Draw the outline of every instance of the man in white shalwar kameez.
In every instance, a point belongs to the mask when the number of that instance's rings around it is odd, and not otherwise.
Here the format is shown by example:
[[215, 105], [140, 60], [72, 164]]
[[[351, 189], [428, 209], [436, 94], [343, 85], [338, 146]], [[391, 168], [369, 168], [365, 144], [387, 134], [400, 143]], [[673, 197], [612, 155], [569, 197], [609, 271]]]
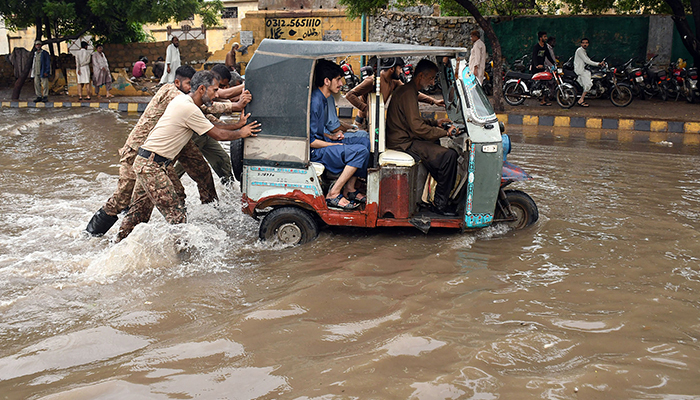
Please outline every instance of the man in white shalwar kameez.
[[481, 85], [485, 75], [486, 51], [485, 44], [480, 38], [481, 35], [479, 31], [475, 30], [471, 32], [470, 36], [473, 46], [470, 53], [469, 62], [469, 68]]
[[177, 37], [173, 37], [170, 44], [167, 49], [165, 63], [166, 64], [164, 72], [159, 84], [173, 83], [175, 79], [175, 72], [181, 64], [179, 48], [179, 40]]
[[88, 43], [84, 41], [81, 41], [81, 48], [75, 54], [78, 91], [79, 100], [83, 100], [83, 89], [87, 87], [87, 94], [86, 99], [90, 101], [90, 89], [89, 85], [90, 81], [90, 75], [91, 53], [88, 49]]
[[581, 41], [581, 46], [576, 50], [574, 60], [574, 71], [578, 77], [577, 79], [579, 83], [583, 88], [583, 92], [578, 102], [579, 106], [588, 107], [588, 105], [585, 101], [585, 97], [592, 87], [591, 72], [585, 69], [586, 65], [596, 66], [604, 64], [601, 62], [599, 63], [591, 60], [588, 56], [586, 50], [589, 46], [589, 42], [588, 38], [583, 38]]

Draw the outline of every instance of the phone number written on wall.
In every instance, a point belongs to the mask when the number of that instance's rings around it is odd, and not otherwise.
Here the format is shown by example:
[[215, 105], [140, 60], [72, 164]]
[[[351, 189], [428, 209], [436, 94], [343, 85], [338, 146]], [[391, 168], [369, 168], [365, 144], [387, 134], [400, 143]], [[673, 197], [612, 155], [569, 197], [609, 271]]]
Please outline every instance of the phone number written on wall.
[[301, 40], [322, 40], [322, 22], [320, 18], [268, 18], [265, 20], [266, 32], [266, 37], [274, 39]]

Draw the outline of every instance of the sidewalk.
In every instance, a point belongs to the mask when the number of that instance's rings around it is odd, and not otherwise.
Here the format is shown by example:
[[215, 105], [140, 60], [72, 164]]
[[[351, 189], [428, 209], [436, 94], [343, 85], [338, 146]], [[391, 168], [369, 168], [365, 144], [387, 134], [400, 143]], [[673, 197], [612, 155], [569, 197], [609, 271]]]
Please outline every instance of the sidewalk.
[[[700, 104], [690, 104], [683, 100], [675, 101], [671, 100], [664, 102], [658, 99], [644, 100], [635, 99], [628, 107], [616, 107], [608, 100], [595, 100], [588, 100], [590, 107], [586, 108], [575, 106], [570, 109], [562, 109], [555, 103], [548, 107], [540, 106], [536, 100], [526, 100], [523, 105], [514, 107], [506, 104], [504, 112], [497, 114], [500, 120], [509, 125], [585, 128], [595, 129], [696, 134], [700, 133]], [[19, 100], [10, 100], [12, 88], [0, 88], [0, 101], [2, 107], [22, 108], [51, 108], [80, 107], [103, 108], [127, 112], [143, 112], [152, 96], [120, 96], [109, 99], [97, 99], [93, 96], [92, 100], [79, 102], [76, 97], [61, 95], [49, 96], [49, 103], [33, 103], [35, 97], [32, 85], [25, 84]], [[426, 117], [447, 118], [444, 109], [436, 106], [421, 105], [421, 109]], [[357, 111], [343, 98], [338, 103], [339, 115], [356, 115]]]

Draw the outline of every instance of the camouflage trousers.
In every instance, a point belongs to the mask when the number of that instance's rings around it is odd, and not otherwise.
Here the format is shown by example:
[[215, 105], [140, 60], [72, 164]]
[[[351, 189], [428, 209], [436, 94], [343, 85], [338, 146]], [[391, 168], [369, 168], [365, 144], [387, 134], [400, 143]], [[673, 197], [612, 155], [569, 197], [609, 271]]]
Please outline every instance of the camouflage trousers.
[[153, 161], [153, 154], [147, 159], [137, 155], [133, 165], [133, 170], [136, 176], [134, 188], [129, 209], [122, 222], [117, 237], [117, 242], [128, 236], [137, 224], [149, 221], [154, 205], [161, 213], [168, 223], [174, 224], [185, 223], [187, 219], [184, 199], [177, 188], [182, 186], [171, 164], [166, 166]]
[[[119, 150], [120, 158], [120, 162], [119, 177], [117, 189], [102, 208], [108, 215], [115, 216], [129, 207], [135, 185], [136, 175], [133, 169], [133, 165], [137, 155], [137, 151], [133, 149], [130, 146], [126, 145]], [[180, 153], [176, 158], [183, 164], [183, 168], [196, 183], [198, 188], [201, 202], [204, 204], [212, 202], [218, 198], [210, 169], [203, 157], [201, 152], [193, 142], [189, 141], [183, 148]], [[178, 178], [175, 184], [175, 189], [184, 202], [185, 196], [184, 188]]]
[[[201, 152], [204, 157], [208, 162], [223, 184], [226, 184], [234, 180], [232, 171], [231, 160], [229, 156], [218, 141], [205, 134], [199, 136], [195, 133], [191, 139]], [[180, 178], [186, 171], [186, 167], [179, 158], [178, 162], [175, 166], [175, 171]]]

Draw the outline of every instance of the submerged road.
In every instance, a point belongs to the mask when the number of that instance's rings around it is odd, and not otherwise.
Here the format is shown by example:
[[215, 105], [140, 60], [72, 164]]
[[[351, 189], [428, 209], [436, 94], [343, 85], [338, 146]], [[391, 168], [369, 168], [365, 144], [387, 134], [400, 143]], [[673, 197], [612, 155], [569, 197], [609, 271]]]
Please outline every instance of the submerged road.
[[700, 391], [699, 304], [700, 282], [700, 159], [697, 147], [590, 138], [589, 131], [536, 136], [509, 126], [514, 151], [507, 158], [533, 175], [533, 180], [516, 185], [531, 195], [539, 206], [540, 220], [528, 229], [514, 233], [497, 226], [472, 234], [436, 229], [425, 235], [414, 229], [325, 229], [314, 243], [294, 248], [280, 248], [257, 241], [257, 222], [240, 212], [240, 191], [218, 185], [221, 203], [201, 206], [192, 180], [185, 179], [189, 224], [169, 227], [158, 213], [121, 243], [114, 245], [115, 227], [103, 238], [85, 238], [80, 231], [116, 186], [118, 158], [116, 153], [138, 116], [101, 109], [0, 109], [0, 308], [0, 393], [7, 399], [181, 398], [278, 399], [457, 399], [694, 398]]

